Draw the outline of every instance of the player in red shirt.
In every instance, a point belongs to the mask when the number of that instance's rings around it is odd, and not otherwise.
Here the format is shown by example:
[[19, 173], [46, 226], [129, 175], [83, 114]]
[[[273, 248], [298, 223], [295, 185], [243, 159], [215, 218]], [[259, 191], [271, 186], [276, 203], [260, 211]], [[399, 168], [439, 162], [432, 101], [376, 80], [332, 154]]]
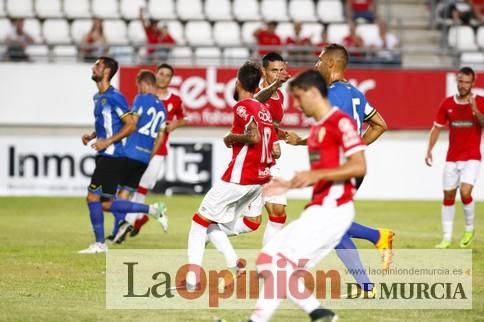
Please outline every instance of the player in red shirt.
[[465, 231], [460, 243], [460, 248], [465, 248], [472, 243], [474, 236], [474, 214], [475, 204], [472, 197], [472, 190], [478, 178], [481, 160], [480, 146], [482, 131], [484, 124], [484, 97], [473, 94], [472, 89], [475, 83], [476, 74], [470, 67], [462, 67], [457, 74], [457, 84], [458, 94], [447, 98], [442, 102], [431, 130], [427, 152], [425, 160], [428, 166], [432, 166], [432, 150], [437, 141], [443, 127], [449, 127], [449, 144], [444, 171], [443, 191], [444, 197], [441, 213], [442, 217], [443, 239], [435, 248], [447, 248], [451, 245], [454, 216], [455, 214], [455, 199], [458, 187], [463, 205], [465, 221]]
[[[262, 46], [281, 46], [282, 44], [280, 37], [276, 33], [277, 26], [277, 22], [273, 21], [269, 21], [265, 29], [263, 28], [258, 29], [254, 32], [254, 36], [256, 40], [257, 45]], [[262, 49], [258, 51], [259, 56], [263, 56], [273, 50]]]
[[[188, 239], [188, 260], [189, 264], [201, 265], [207, 237], [219, 249], [225, 249], [224, 253], [226, 257], [227, 267], [234, 272], [237, 266], [237, 256], [225, 232], [221, 230], [220, 224], [226, 226], [235, 233], [248, 229], [255, 230], [260, 224], [263, 204], [262, 195], [262, 185], [268, 182], [271, 178], [270, 169], [274, 159], [280, 156], [280, 150], [275, 148], [276, 134], [270, 113], [264, 105], [253, 98], [260, 82], [261, 72], [259, 65], [248, 61], [239, 70], [237, 75], [235, 99], [239, 102], [233, 107], [234, 117], [232, 129], [224, 138], [224, 142], [227, 146], [232, 148], [232, 158], [221, 180], [214, 184], [205, 196], [198, 211], [194, 214]], [[188, 275], [185, 285], [179, 287], [194, 288], [198, 283], [194, 275]]]
[[[174, 70], [172, 66], [164, 63], [158, 65], [156, 69], [157, 87], [156, 94], [162, 101], [168, 113], [167, 120], [167, 124], [165, 131], [164, 140], [150, 162], [148, 167], [142, 177], [137, 190], [133, 197], [133, 201], [144, 202], [147, 193], [154, 187], [161, 169], [165, 161], [165, 158], [168, 153], [169, 137], [170, 133], [181, 127], [186, 126], [187, 122], [184, 112], [183, 102], [179, 96], [169, 90], [169, 86], [174, 74]], [[121, 224], [116, 240], [124, 241], [127, 233], [132, 237], [136, 236], [141, 228], [150, 218], [145, 214], [130, 213], [126, 217], [126, 223]], [[167, 229], [167, 222], [160, 222], [166, 232]]]
[[149, 59], [166, 59], [169, 52], [169, 48], [155, 48], [156, 45], [176, 45], [176, 40], [169, 34], [168, 27], [164, 24], [160, 26], [158, 21], [154, 19], [150, 19], [145, 21], [143, 14], [143, 8], [140, 8], [139, 16], [141, 21], [142, 21], [146, 37], [148, 48], [146, 52]]
[[375, 5], [375, 0], [346, 0], [346, 8], [347, 18], [355, 21], [359, 19], [363, 19], [366, 20], [366, 23], [373, 23], [375, 19], [375, 12], [376, 14]]
[[[316, 297], [304, 286], [303, 280], [298, 280], [298, 294], [291, 294], [295, 287], [290, 285], [291, 275], [302, 270], [311, 268], [337, 245], [351, 224], [354, 216], [353, 193], [355, 189], [352, 178], [365, 175], [366, 169], [364, 153], [365, 146], [351, 117], [338, 109], [331, 106], [327, 98], [327, 90], [325, 81], [317, 71], [311, 70], [302, 73], [290, 82], [290, 88], [296, 103], [306, 116], [314, 118], [316, 122], [311, 128], [309, 137], [307, 141], [311, 170], [299, 172], [289, 181], [276, 178], [264, 187], [264, 193], [268, 195], [281, 193], [293, 188], [313, 187], [312, 199], [299, 218], [284, 228], [264, 246], [256, 261], [257, 270], [265, 280], [264, 288], [277, 285], [277, 291], [261, 291], [255, 310], [249, 321], [258, 322], [268, 322], [282, 300], [275, 295], [271, 297], [270, 294], [281, 294], [281, 286], [286, 286], [282, 290], [290, 300], [303, 309], [310, 317], [312, 321], [334, 321], [338, 318], [331, 310], [322, 309]], [[279, 280], [280, 276], [288, 276], [283, 280]], [[300, 294], [305, 294], [302, 299]], [[284, 269], [286, 274], [281, 273]]]

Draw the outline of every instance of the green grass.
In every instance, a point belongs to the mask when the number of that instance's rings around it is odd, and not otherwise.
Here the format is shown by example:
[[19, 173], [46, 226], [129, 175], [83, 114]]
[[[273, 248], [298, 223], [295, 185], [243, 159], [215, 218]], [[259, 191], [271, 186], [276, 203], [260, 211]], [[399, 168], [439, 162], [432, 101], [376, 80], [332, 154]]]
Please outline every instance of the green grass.
[[[228, 321], [246, 321], [251, 311], [241, 310], [222, 311], [206, 310], [197, 311], [165, 310], [105, 310], [105, 256], [80, 256], [77, 251], [86, 247], [93, 240], [84, 198], [23, 198], [0, 198], [0, 320], [11, 321], [166, 321], [213, 321], [215, 316], [222, 316]], [[357, 205], [358, 221], [370, 225], [391, 227], [396, 231], [397, 237], [394, 248], [432, 248], [440, 239], [440, 204], [436, 202], [379, 202], [359, 201]], [[484, 204], [478, 204], [476, 208], [477, 237], [473, 245], [473, 310], [339, 310], [340, 321], [484, 321], [484, 255], [483, 219]], [[201, 197], [172, 197], [167, 200], [170, 217], [170, 232], [164, 235], [157, 223], [148, 224], [140, 236], [118, 248], [185, 248], [191, 216], [198, 207]], [[263, 229], [259, 229], [256, 233], [241, 236], [233, 241], [236, 248], [256, 248], [260, 246]], [[272, 321], [307, 321], [305, 313], [295, 310], [278, 311]], [[296, 218], [305, 202], [291, 201], [287, 211], [291, 218]], [[460, 238], [463, 228], [463, 221], [461, 211], [458, 206], [454, 236]], [[105, 224], [107, 233], [112, 225], [112, 216], [107, 215]], [[366, 242], [357, 242], [360, 248], [372, 247]]]

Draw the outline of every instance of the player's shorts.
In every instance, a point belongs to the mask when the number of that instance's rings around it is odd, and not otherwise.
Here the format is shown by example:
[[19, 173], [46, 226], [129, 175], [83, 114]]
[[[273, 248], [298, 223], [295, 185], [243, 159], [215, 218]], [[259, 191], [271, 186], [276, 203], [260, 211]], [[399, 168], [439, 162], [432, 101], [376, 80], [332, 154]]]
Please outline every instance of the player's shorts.
[[133, 192], [136, 190], [143, 175], [148, 166], [149, 165], [140, 161], [128, 158], [124, 158], [123, 173], [122, 179], [119, 184], [120, 188], [126, 190]]
[[474, 186], [478, 178], [480, 169], [480, 160], [467, 160], [469, 161], [446, 162], [444, 168], [443, 185], [444, 191], [456, 190], [461, 183], [465, 183]]
[[119, 183], [123, 178], [122, 174], [124, 173], [125, 158], [108, 157], [100, 155], [97, 155], [95, 161], [96, 165], [88, 189], [89, 192], [99, 195], [102, 197], [111, 199], [115, 197]]
[[280, 254], [297, 265], [301, 261], [308, 260], [309, 262], [304, 266], [311, 269], [321, 258], [325, 256], [338, 244], [345, 233], [349, 229], [354, 217], [354, 206], [352, 201], [336, 207], [313, 205], [305, 209], [299, 218], [285, 227], [269, 241], [267, 245], [263, 247], [262, 252], [272, 256]]
[[[285, 192], [284, 194], [271, 196], [269, 197], [264, 197], [264, 203], [267, 204], [267, 203], [276, 204], [287, 206], [287, 195]], [[276, 164], [270, 168], [271, 175], [272, 177], [276, 177], [280, 176], [281, 170], [278, 164]]]
[[164, 158], [166, 157], [159, 155], [154, 155], [151, 159], [148, 166], [146, 170], [143, 174], [140, 180], [139, 185], [150, 190], [154, 187], [158, 178], [158, 176], [164, 164]]
[[261, 215], [263, 206], [262, 189], [262, 185], [241, 185], [220, 180], [214, 184], [205, 196], [198, 211], [204, 217], [218, 223], [228, 223], [241, 216], [254, 217]]

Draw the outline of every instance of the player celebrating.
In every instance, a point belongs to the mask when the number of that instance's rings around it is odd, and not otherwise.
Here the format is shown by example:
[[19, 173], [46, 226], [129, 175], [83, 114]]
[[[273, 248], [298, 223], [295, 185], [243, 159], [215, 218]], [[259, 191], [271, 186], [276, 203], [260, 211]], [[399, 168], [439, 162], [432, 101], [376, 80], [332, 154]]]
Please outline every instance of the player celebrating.
[[[162, 103], [155, 95], [156, 78], [153, 72], [146, 70], [141, 70], [137, 76], [137, 85], [139, 94], [135, 97], [132, 110], [132, 113], [136, 121], [136, 131], [128, 137], [125, 147], [125, 151], [127, 158], [126, 175], [129, 176], [125, 179], [118, 196], [121, 199], [128, 199], [138, 186], [139, 182], [149, 163], [154, 153], [159, 147], [164, 139], [166, 116], [166, 110]], [[119, 212], [114, 213], [116, 219], [114, 229], [109, 239], [117, 243], [122, 243], [128, 225], [124, 220], [127, 213]], [[166, 207], [163, 203], [159, 203], [161, 215], [158, 219], [161, 224], [167, 225]]]
[[95, 131], [82, 136], [82, 141], [85, 146], [92, 140], [97, 140], [90, 146], [97, 151], [95, 168], [88, 188], [87, 201], [91, 222], [94, 232], [96, 242], [92, 244], [86, 249], [78, 252], [84, 254], [105, 253], [108, 249], [105, 243], [103, 210], [113, 212], [144, 212], [159, 217], [161, 213], [159, 206], [134, 203], [127, 200], [114, 200], [118, 184], [123, 183], [125, 179], [127, 162], [125, 158], [126, 154], [122, 141], [125, 138], [136, 130], [136, 121], [128, 110], [127, 102], [123, 95], [110, 84], [112, 78], [118, 70], [118, 65], [117, 61], [109, 57], [102, 56], [97, 59], [92, 68], [92, 80], [96, 82], [98, 93], [94, 95], [94, 103]]
[[[270, 170], [274, 157], [280, 157], [277, 153], [278, 149], [273, 149], [273, 145], [277, 139], [270, 113], [263, 104], [252, 98], [258, 87], [261, 76], [260, 65], [247, 61], [239, 70], [237, 75], [235, 99], [239, 102], [233, 107], [234, 119], [231, 131], [224, 138], [224, 143], [232, 148], [232, 158], [221, 180], [214, 185], [205, 196], [198, 211], [193, 217], [188, 238], [188, 260], [189, 264], [201, 265], [207, 236], [207, 230], [210, 229], [210, 240], [219, 250], [229, 248], [234, 256], [226, 258], [228, 268], [236, 271], [237, 259], [227, 235], [220, 228], [219, 224], [231, 225], [231, 231], [240, 231], [260, 224], [260, 220], [263, 203], [262, 198], [262, 185], [270, 181]], [[185, 287], [192, 288], [197, 285], [197, 276], [188, 275]], [[224, 254], [229, 253], [225, 249]]]
[[[162, 62], [156, 69], [156, 82], [157, 80], [156, 96], [162, 101], [168, 112], [167, 123], [165, 130], [164, 139], [151, 160], [147, 169], [141, 178], [140, 183], [133, 197], [133, 201], [140, 202], [144, 202], [146, 195], [154, 186], [163, 164], [164, 160], [168, 153], [168, 140], [170, 133], [181, 127], [185, 126], [187, 123], [184, 113], [183, 103], [181, 97], [170, 91], [168, 87], [174, 75], [174, 70], [172, 66]], [[125, 235], [129, 232], [131, 237], [136, 236], [143, 225], [148, 221], [149, 217], [141, 213], [139, 214], [128, 214], [126, 220], [128, 224], [123, 232], [125, 234], [120, 239], [124, 239]], [[163, 222], [162, 226], [165, 231], [168, 229], [167, 222]]]
[[[353, 195], [354, 185], [351, 178], [364, 175], [366, 171], [364, 152], [365, 146], [352, 119], [345, 113], [331, 106], [327, 98], [327, 88], [323, 77], [316, 71], [310, 70], [302, 73], [290, 82], [290, 89], [297, 103], [305, 115], [313, 118], [316, 122], [312, 127], [307, 141], [311, 170], [298, 172], [290, 181], [275, 178], [264, 189], [266, 194], [278, 194], [289, 189], [313, 186], [312, 199], [299, 218], [284, 228], [265, 245], [256, 261], [258, 271], [264, 280], [264, 288], [277, 285], [278, 289], [271, 292], [261, 291], [255, 312], [250, 317], [251, 322], [268, 322], [282, 300], [274, 294], [280, 294], [279, 286], [283, 285], [286, 296], [309, 315], [312, 321], [336, 321], [336, 316], [331, 310], [322, 309], [314, 295], [306, 296], [302, 299], [292, 294], [290, 285], [291, 274], [296, 274], [298, 270], [311, 268], [337, 245], [351, 224], [354, 216]], [[310, 294], [299, 278], [298, 294]], [[271, 281], [275, 276], [286, 276], [286, 280]], [[265, 298], [266, 293], [275, 295], [270, 298]], [[286, 269], [286, 274], [281, 274], [282, 269]], [[281, 262], [287, 263], [284, 267]]]
[[465, 248], [472, 243], [474, 236], [474, 228], [475, 204], [472, 197], [472, 191], [479, 174], [481, 158], [480, 148], [482, 129], [484, 125], [484, 97], [472, 94], [472, 89], [475, 83], [476, 73], [469, 67], [462, 67], [457, 74], [457, 83], [458, 95], [447, 97], [441, 104], [431, 131], [425, 161], [428, 166], [432, 166], [432, 150], [437, 141], [443, 127], [449, 126], [449, 143], [444, 170], [444, 176], [443, 187], [444, 197], [441, 214], [442, 218], [443, 240], [434, 248], [449, 248], [451, 244], [454, 217], [455, 213], [455, 199], [458, 187], [463, 206], [465, 222], [465, 231], [460, 243], [460, 248]]

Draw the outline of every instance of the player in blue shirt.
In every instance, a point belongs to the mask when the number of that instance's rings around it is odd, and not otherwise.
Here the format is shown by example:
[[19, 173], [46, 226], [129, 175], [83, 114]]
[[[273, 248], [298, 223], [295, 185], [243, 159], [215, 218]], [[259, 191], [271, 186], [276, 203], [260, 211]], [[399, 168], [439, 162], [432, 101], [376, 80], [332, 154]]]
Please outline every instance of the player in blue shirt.
[[[128, 174], [124, 181], [119, 193], [119, 198], [128, 199], [138, 186], [141, 178], [146, 170], [154, 152], [158, 149], [164, 138], [167, 116], [167, 112], [163, 104], [155, 94], [156, 88], [156, 79], [155, 75], [152, 71], [142, 70], [137, 74], [137, 85], [139, 94], [135, 98], [131, 112], [136, 120], [136, 131], [128, 137], [124, 150], [127, 158], [127, 165], [126, 170]], [[112, 234], [107, 238], [114, 242], [121, 243], [128, 232], [130, 225], [124, 222], [126, 216], [126, 212], [114, 212], [116, 220]], [[161, 216], [157, 218], [165, 231], [167, 230], [167, 221], [166, 208], [163, 203], [159, 203], [161, 210]]]
[[136, 120], [128, 109], [126, 101], [122, 94], [111, 86], [110, 82], [118, 69], [117, 61], [109, 57], [102, 56], [97, 59], [92, 68], [92, 80], [96, 82], [98, 92], [94, 97], [94, 105], [95, 131], [82, 136], [82, 141], [85, 146], [92, 140], [97, 139], [91, 146], [97, 152], [95, 169], [88, 188], [87, 203], [96, 241], [86, 249], [78, 252], [84, 254], [102, 253], [107, 251], [104, 235], [104, 221], [103, 210], [114, 212], [145, 212], [159, 218], [163, 209], [157, 204], [151, 206], [135, 203], [125, 200], [114, 200], [118, 186], [128, 179], [126, 175], [127, 159], [124, 144], [125, 138], [136, 130]]

